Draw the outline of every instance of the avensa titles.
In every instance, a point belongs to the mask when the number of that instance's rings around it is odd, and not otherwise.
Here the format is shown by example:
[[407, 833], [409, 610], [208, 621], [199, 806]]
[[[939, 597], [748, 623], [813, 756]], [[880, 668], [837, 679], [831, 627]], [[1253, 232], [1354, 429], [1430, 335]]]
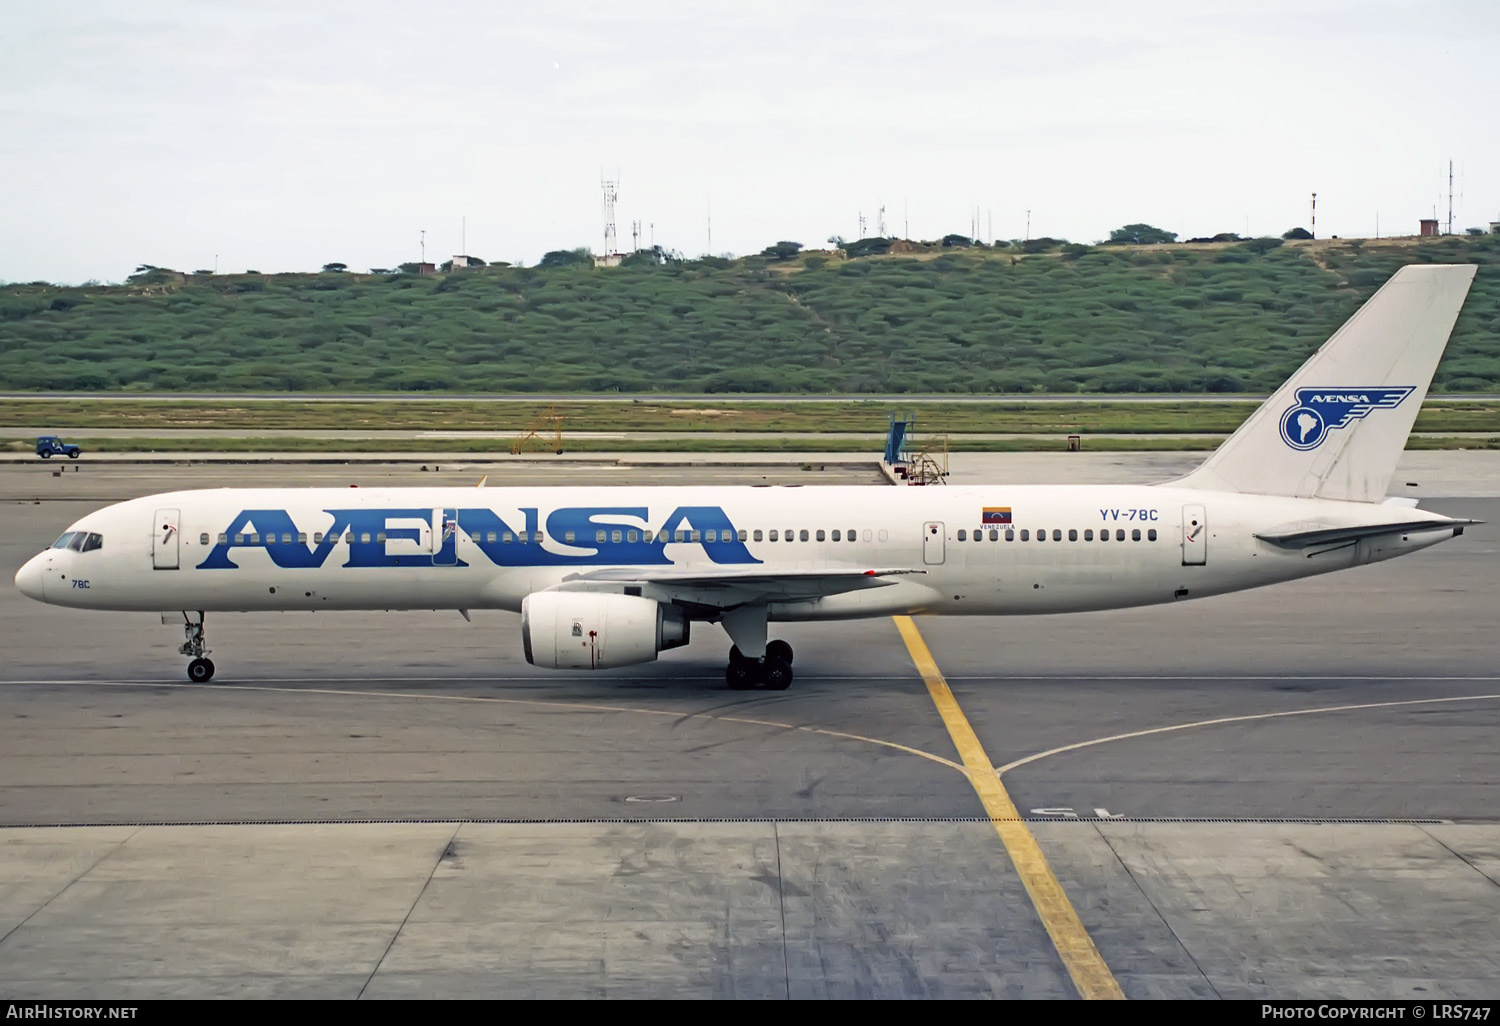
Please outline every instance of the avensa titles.
[[330, 521], [310, 544], [305, 524], [299, 526], [286, 509], [245, 509], [234, 516], [197, 570], [237, 570], [233, 557], [235, 549], [263, 549], [275, 565], [288, 569], [322, 568], [337, 548], [345, 553], [344, 568], [468, 566], [457, 554], [458, 531], [471, 539], [473, 549], [497, 566], [671, 565], [664, 548], [670, 543], [697, 544], [715, 564], [758, 564], [721, 506], [679, 506], [653, 527], [648, 507], [562, 507], [546, 514], [544, 530], [539, 508], [518, 508], [510, 521], [491, 508], [443, 508], [436, 547], [430, 543], [437, 511], [427, 508], [363, 508], [323, 510]]

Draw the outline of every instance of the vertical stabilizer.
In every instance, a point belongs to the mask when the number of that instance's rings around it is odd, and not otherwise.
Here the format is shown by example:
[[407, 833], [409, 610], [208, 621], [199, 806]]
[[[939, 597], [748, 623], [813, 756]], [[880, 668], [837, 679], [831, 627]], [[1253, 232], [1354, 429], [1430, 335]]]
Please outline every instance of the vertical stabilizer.
[[1311, 358], [1196, 470], [1173, 485], [1207, 490], [1381, 502], [1477, 269], [1475, 265], [1428, 265], [1402, 267]]

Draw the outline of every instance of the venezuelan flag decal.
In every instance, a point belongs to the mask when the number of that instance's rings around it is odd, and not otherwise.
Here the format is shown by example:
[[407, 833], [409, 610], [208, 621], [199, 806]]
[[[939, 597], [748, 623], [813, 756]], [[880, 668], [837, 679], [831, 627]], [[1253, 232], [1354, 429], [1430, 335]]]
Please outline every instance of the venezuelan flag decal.
[[982, 511], [982, 524], [987, 525], [1003, 526], [1012, 524], [1012, 507], [984, 507]]

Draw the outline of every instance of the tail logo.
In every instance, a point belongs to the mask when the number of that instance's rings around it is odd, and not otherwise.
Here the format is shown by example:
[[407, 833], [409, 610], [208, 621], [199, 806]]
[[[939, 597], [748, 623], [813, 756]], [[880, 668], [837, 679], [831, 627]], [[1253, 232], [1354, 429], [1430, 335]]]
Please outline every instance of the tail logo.
[[1296, 404], [1285, 411], [1280, 422], [1280, 434], [1286, 444], [1295, 450], [1307, 451], [1318, 447], [1331, 431], [1342, 428], [1355, 421], [1363, 419], [1375, 410], [1394, 408], [1415, 390], [1414, 386], [1372, 388], [1300, 388], [1296, 390]]

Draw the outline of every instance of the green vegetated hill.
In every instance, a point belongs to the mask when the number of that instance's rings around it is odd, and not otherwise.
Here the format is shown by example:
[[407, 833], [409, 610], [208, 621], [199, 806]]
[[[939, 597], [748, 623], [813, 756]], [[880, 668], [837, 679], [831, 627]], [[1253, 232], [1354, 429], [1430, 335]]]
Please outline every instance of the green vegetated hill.
[[612, 268], [485, 268], [436, 276], [351, 274], [174, 276], [154, 285], [68, 288], [34, 284], [0, 288], [0, 383], [18, 390], [304, 391], [1065, 392], [1266, 392], [1274, 388], [1400, 265], [1415, 262], [1470, 262], [1483, 264], [1436, 380], [1438, 391], [1500, 390], [1500, 237], [1452, 237], [1429, 240], [1358, 240], [1279, 245], [1068, 247], [1061, 253], [1014, 255], [1008, 250], [943, 251], [847, 260], [813, 252], [782, 263], [759, 257]]

